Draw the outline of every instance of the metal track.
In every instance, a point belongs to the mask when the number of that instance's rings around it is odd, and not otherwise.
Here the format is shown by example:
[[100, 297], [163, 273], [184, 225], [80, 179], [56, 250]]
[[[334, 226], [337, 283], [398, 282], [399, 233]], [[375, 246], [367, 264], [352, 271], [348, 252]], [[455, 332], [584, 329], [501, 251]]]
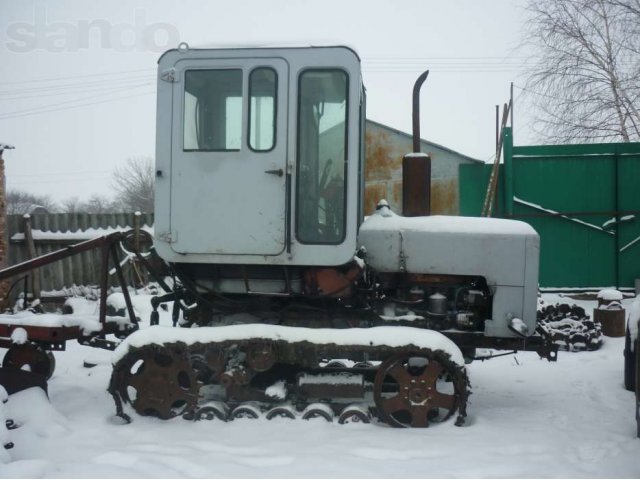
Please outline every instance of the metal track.
[[[465, 368], [452, 361], [448, 353], [412, 346], [397, 347], [362, 345], [320, 345], [307, 342], [266, 341], [260, 337], [249, 339], [187, 345], [181, 342], [133, 347], [115, 364], [109, 387], [115, 402], [118, 416], [130, 420], [123, 407], [129, 404], [137, 414], [154, 416], [165, 419], [181, 416], [189, 420], [234, 418], [236, 413], [241, 418], [267, 417], [338, 418], [339, 422], [364, 421], [371, 415], [395, 427], [427, 427], [431, 423], [445, 421], [457, 412], [457, 426], [464, 423], [469, 386]], [[327, 358], [359, 359], [368, 358], [377, 360], [348, 367], [322, 366]], [[377, 369], [373, 363], [383, 362]]]

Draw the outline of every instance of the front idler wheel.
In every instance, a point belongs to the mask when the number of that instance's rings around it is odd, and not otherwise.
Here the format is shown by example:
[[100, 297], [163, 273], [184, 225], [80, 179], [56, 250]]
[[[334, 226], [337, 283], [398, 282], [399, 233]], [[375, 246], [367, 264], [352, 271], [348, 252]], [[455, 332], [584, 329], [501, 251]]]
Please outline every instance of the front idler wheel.
[[374, 386], [374, 399], [378, 413], [382, 420], [394, 427], [412, 427], [423, 428], [428, 427], [430, 423], [443, 422], [453, 415], [459, 406], [461, 395], [466, 387], [461, 369], [440, 354], [430, 352], [413, 355], [401, 354], [391, 357], [381, 364], [376, 374]]

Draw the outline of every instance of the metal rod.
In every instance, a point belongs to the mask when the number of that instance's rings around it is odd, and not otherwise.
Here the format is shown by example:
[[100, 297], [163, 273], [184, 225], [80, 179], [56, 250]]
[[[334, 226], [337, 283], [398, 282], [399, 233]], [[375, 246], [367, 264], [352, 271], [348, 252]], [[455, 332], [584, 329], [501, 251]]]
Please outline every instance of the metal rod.
[[[619, 229], [620, 221], [618, 214], [616, 214], [614, 227], [615, 229], [615, 262], [614, 266], [615, 270], [615, 282], [616, 290], [620, 285], [620, 227]], [[616, 213], [619, 209], [619, 168], [618, 157], [616, 153], [613, 158], [614, 164], [614, 200], [615, 204], [614, 206]]]
[[499, 146], [499, 140], [500, 130], [499, 123], [500, 125], [499, 116], [499, 105], [495, 105], [495, 140], [496, 158]]
[[429, 70], [425, 70], [417, 79], [414, 85], [413, 92], [413, 108], [412, 112], [413, 116], [413, 153], [420, 153], [420, 102], [420, 90], [429, 73]]
[[511, 82], [510, 87], [510, 115], [511, 113], [510, 119], [511, 133], [513, 138], [514, 132], [513, 133], [514, 124], [514, 113], [513, 115], [514, 109], [514, 84], [515, 83]]
[[40, 256], [13, 266], [0, 270], [0, 280], [24, 273], [34, 269], [74, 255], [78, 253], [102, 246], [111, 242], [119, 241], [122, 237], [121, 232], [115, 232], [106, 236], [100, 237], [82, 242], [48, 254]]
[[631, 210], [627, 211], [584, 211], [556, 212], [525, 213], [519, 213], [511, 215], [513, 217], [538, 217], [561, 216], [615, 216], [636, 215], [636, 214], [640, 215], [640, 210]]
[[138, 322], [134, 312], [130, 296], [126, 282], [121, 268], [117, 251], [115, 244], [111, 244], [110, 249], [112, 258], [125, 301], [126, 306], [130, 321], [133, 325], [138, 325]]
[[101, 266], [100, 289], [99, 321], [102, 327], [101, 337], [104, 338], [104, 331], [106, 323], [106, 302], [107, 296], [109, 268], [108, 269], [109, 257], [109, 248], [108, 244], [103, 244], [101, 250]]

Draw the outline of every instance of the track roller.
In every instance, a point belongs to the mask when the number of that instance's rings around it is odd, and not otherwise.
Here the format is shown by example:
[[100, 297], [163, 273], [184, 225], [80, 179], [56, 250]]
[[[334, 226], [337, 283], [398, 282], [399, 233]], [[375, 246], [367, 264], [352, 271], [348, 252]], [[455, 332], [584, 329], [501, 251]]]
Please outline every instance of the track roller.
[[202, 406], [197, 409], [194, 416], [194, 421], [207, 420], [209, 421], [214, 420], [220, 420], [226, 422], [229, 418], [229, 409], [225, 403], [221, 402], [208, 402]]
[[312, 403], [306, 407], [302, 414], [302, 419], [307, 420], [319, 418], [326, 420], [328, 422], [332, 422], [334, 417], [334, 413], [330, 406], [326, 404], [320, 403]]
[[330, 360], [325, 366], [324, 364], [324, 368], [338, 368], [342, 369], [347, 368], [347, 364], [343, 361], [339, 360]]
[[276, 418], [280, 418], [295, 419], [297, 415], [295, 409], [290, 405], [281, 405], [273, 408], [268, 411], [265, 416], [266, 420], [271, 420]]
[[371, 419], [368, 407], [365, 405], [353, 404], [348, 406], [343, 410], [339, 416], [338, 421], [339, 424], [362, 423], [369, 424]]
[[234, 420], [239, 419], [258, 419], [262, 414], [260, 409], [257, 405], [250, 403], [240, 405], [233, 409], [231, 416]]

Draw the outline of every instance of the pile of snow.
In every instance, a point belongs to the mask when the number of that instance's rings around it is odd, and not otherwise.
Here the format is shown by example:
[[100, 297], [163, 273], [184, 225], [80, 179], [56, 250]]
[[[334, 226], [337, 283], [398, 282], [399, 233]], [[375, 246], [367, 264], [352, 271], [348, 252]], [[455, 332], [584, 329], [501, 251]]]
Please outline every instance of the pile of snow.
[[606, 302], [616, 301], [620, 302], [623, 298], [623, 294], [619, 290], [613, 289], [603, 289], [598, 292], [597, 296], [598, 300]]

